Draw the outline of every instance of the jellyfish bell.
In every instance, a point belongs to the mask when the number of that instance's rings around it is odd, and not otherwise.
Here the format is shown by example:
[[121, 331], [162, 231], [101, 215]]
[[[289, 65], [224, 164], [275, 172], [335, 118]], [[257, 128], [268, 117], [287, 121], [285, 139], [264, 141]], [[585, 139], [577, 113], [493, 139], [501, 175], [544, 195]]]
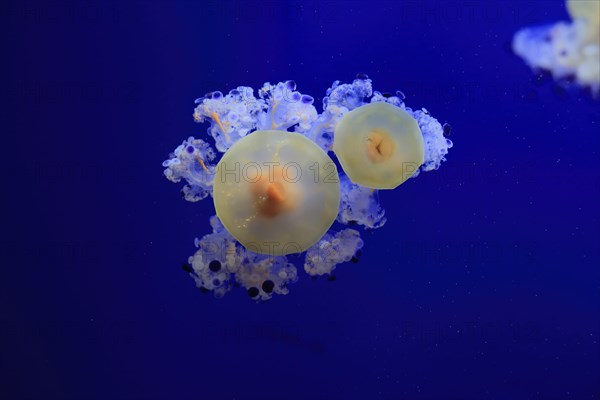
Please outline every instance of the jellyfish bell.
[[216, 212], [227, 231], [245, 247], [253, 252], [278, 256], [304, 251], [313, 245], [325, 234], [336, 218], [340, 200], [340, 184], [336, 166], [326, 153], [317, 145], [299, 133], [264, 130], [254, 132], [237, 141], [223, 156], [217, 165], [213, 188], [213, 195]]
[[424, 162], [424, 143], [421, 131], [416, 120], [403, 109], [384, 102], [366, 104], [347, 113], [340, 121], [335, 128], [333, 149], [339, 160], [344, 171], [353, 182], [366, 187], [377, 189], [394, 189], [412, 176]]
[[600, 26], [600, 2], [596, 1], [572, 0], [567, 0], [566, 5], [569, 13], [572, 19], [576, 20], [578, 19], [587, 20], [589, 24], [595, 27]]

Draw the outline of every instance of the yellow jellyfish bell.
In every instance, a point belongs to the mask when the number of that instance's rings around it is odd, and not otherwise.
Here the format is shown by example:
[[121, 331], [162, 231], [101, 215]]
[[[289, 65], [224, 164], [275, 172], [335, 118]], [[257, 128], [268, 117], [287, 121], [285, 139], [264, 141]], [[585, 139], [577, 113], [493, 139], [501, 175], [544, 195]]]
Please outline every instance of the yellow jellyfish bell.
[[410, 177], [424, 161], [424, 144], [422, 135], [416, 120], [404, 110], [388, 103], [378, 102], [359, 107], [347, 113], [340, 121], [335, 128], [333, 149], [339, 160], [344, 171], [353, 182], [366, 187], [377, 189], [394, 189]]
[[572, 19], [578, 19], [587, 20], [589, 24], [593, 27], [598, 27], [600, 24], [600, 2], [592, 0], [567, 0], [567, 9]]
[[337, 169], [330, 157], [316, 144], [299, 133], [265, 130], [254, 132], [238, 140], [224, 155], [217, 165], [213, 189], [214, 205], [218, 216], [229, 233], [245, 247], [253, 252], [272, 255], [282, 255], [304, 251], [313, 245], [325, 234], [337, 216], [340, 199], [340, 187]]

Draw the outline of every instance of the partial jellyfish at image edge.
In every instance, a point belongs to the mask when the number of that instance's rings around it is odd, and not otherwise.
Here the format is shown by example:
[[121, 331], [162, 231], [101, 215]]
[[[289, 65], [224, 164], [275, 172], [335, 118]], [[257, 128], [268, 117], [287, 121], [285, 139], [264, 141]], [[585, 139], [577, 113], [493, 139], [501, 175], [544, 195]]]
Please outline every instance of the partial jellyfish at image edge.
[[565, 5], [572, 20], [524, 28], [518, 31], [514, 36], [512, 43], [513, 51], [524, 60], [526, 64], [536, 71], [548, 71], [556, 81], [566, 86], [571, 80], [581, 87], [589, 89], [596, 99], [600, 94], [600, 1], [578, 0], [568, 0]]

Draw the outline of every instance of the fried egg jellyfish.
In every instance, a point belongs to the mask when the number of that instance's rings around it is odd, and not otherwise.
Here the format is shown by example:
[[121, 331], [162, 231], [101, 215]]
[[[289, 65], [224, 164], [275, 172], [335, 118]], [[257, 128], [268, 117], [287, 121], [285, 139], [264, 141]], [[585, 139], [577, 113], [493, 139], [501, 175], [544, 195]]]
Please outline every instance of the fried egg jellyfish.
[[[288, 294], [290, 284], [299, 278], [294, 260], [304, 256], [303, 270], [310, 276], [332, 275], [338, 264], [358, 261], [363, 245], [359, 230], [380, 228], [386, 223], [385, 213], [378, 200], [378, 188], [392, 188], [421, 173], [438, 169], [453, 143], [448, 139], [449, 125], [443, 126], [424, 109], [414, 110], [406, 106], [401, 91], [393, 95], [373, 91], [371, 79], [360, 73], [352, 83], [343, 84], [336, 80], [326, 93], [321, 114], [314, 108], [314, 98], [296, 90], [295, 82], [265, 83], [255, 98], [253, 88], [240, 86], [226, 94], [216, 91], [196, 100], [194, 118], [198, 123], [209, 122], [208, 134], [214, 141], [216, 152], [206, 140], [190, 137], [174, 150], [163, 164], [165, 177], [173, 182], [186, 182], [181, 192], [185, 200], [195, 202], [212, 196], [217, 214], [209, 219], [213, 232], [195, 240], [197, 250], [183, 266], [203, 292], [212, 292], [220, 298], [236, 286], [244, 287], [250, 297], [258, 301], [268, 300], [275, 294]], [[386, 153], [385, 140], [358, 148], [351, 139], [339, 146], [334, 144], [335, 135], [355, 132], [343, 127], [353, 125], [356, 114], [375, 116], [377, 121], [386, 123], [387, 130], [373, 129], [364, 132], [400, 134], [392, 153], [410, 161], [414, 167], [410, 172], [401, 168], [386, 174], [392, 183], [367, 187], [342, 160], [354, 157], [354, 148], [366, 149], [361, 155], [371, 162]], [[336, 152], [345, 173], [339, 174], [328, 153]], [[399, 129], [397, 117], [402, 122], [407, 129]]]
[[572, 21], [567, 23], [563, 21], [548, 25], [524, 28], [515, 34], [512, 45], [514, 52], [522, 58], [531, 68], [549, 71], [556, 80], [564, 80], [571, 77], [581, 86], [590, 88], [595, 97], [600, 93], [600, 0], [567, 0], [566, 5]]
[[369, 188], [380, 189], [394, 189], [408, 179], [424, 162], [424, 145], [422, 135], [415, 119], [402, 109], [384, 102], [365, 105], [347, 113], [337, 125], [334, 134], [334, 144], [333, 149], [339, 160], [343, 169], [352, 181]]
[[218, 164], [213, 187], [213, 197], [217, 215], [227, 230], [246, 248], [258, 253], [278, 256], [305, 251], [322, 237], [332, 225], [337, 216], [340, 199], [340, 189], [338, 173], [335, 164], [321, 148], [301, 134], [292, 132], [285, 133], [275, 130], [261, 130], [241, 138], [226, 152]]

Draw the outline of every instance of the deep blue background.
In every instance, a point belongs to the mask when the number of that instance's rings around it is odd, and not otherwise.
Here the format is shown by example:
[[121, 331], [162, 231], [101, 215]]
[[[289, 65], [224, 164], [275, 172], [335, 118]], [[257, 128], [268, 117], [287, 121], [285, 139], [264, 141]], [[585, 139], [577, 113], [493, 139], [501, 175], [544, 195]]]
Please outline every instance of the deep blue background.
[[[0, 399], [189, 399], [230, 400], [279, 399], [599, 399], [600, 395], [599, 319], [600, 309], [600, 104], [583, 91], [565, 90], [535, 75], [509, 49], [512, 34], [521, 27], [568, 18], [562, 1], [229, 2], [113, 1], [93, 2], [3, 2], [1, 32], [4, 105], [2, 112], [2, 239], [0, 277]], [[368, 73], [379, 91], [403, 90], [411, 107], [426, 107], [438, 120], [452, 124], [455, 145], [442, 168], [380, 195], [389, 220], [382, 229], [363, 235], [366, 243], [361, 263], [339, 266], [335, 282], [308, 279], [303, 271], [289, 294], [257, 305], [240, 289], [219, 300], [200, 293], [179, 266], [194, 251], [193, 238], [209, 232], [210, 200], [194, 205], [179, 198], [180, 187], [163, 178], [160, 164], [187, 135], [203, 136], [206, 127], [192, 122], [193, 100], [208, 91], [294, 79], [302, 92], [320, 99], [333, 80], [350, 81], [358, 71]]]

